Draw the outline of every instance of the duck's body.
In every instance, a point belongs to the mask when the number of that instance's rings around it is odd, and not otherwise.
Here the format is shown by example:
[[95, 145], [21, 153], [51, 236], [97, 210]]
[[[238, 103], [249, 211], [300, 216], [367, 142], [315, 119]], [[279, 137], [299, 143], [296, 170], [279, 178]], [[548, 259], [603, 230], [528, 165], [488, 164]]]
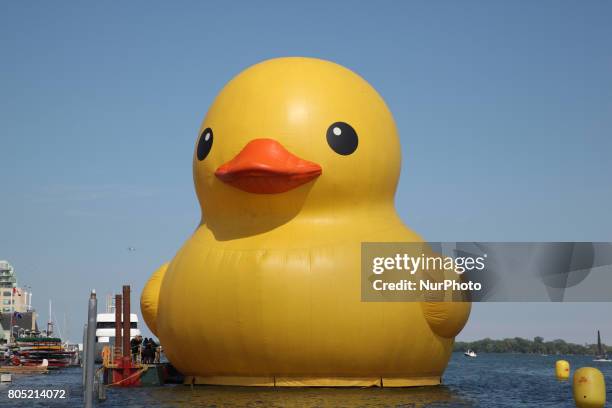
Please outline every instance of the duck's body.
[[[378, 96], [366, 82], [338, 65], [318, 60], [292, 58], [269, 61], [247, 70], [224, 89], [204, 121], [202, 137], [214, 128], [215, 148], [221, 133], [239, 135], [237, 123], [255, 123], [255, 134], [283, 133], [283, 146], [290, 146], [291, 154], [267, 139], [249, 142], [249, 136], [227, 139], [214, 159], [200, 159], [201, 145], [194, 163], [196, 186], [203, 210], [203, 221], [169, 265], [162, 266], [148, 283], [141, 300], [144, 318], [163, 344], [169, 360], [195, 383], [253, 385], [376, 385], [397, 386], [438, 384], [450, 356], [454, 336], [461, 330], [469, 314], [469, 303], [361, 302], [361, 242], [422, 241], [418, 235], [404, 226], [394, 210], [393, 195], [399, 169], [399, 146], [394, 138], [379, 140], [378, 144], [393, 149], [386, 155], [362, 156], [361, 162], [350, 162], [346, 156], [377, 145], [360, 137], [358, 149], [334, 146], [343, 157], [328, 156], [313, 142], [301, 145], [300, 129], [313, 130], [312, 118], [322, 116], [322, 123], [337, 121], [324, 109], [328, 100], [316, 102], [318, 80], [305, 89], [296, 86], [287, 96], [286, 87], [272, 90], [272, 96], [257, 97], [254, 86], [270, 77], [293, 84], [296, 72], [310, 78], [341, 75], [340, 85], [355, 93], [356, 112], [340, 113], [341, 119], [352, 119], [355, 128], [367, 135], [369, 125], [377, 125], [383, 133], [394, 136], [395, 128], [379, 98], [369, 106], [361, 106], [358, 99]], [[281, 97], [299, 96], [295, 110], [289, 105], [289, 120], [260, 119], [234, 102], [237, 92], [248, 107], [252, 97], [264, 105], [253, 108], [260, 115]], [[278, 163], [291, 163], [300, 170], [288, 175], [289, 184], [279, 184], [279, 170], [268, 178], [269, 169]], [[331, 164], [320, 165], [294, 157], [296, 151], [314, 162], [338, 160], [338, 174], [354, 175], [344, 185]], [[373, 118], [360, 118], [363, 109], [372, 109]], [[228, 115], [238, 122], [223, 121]], [[322, 108], [315, 116], [312, 107]], [[372, 179], [362, 177], [371, 173]]]

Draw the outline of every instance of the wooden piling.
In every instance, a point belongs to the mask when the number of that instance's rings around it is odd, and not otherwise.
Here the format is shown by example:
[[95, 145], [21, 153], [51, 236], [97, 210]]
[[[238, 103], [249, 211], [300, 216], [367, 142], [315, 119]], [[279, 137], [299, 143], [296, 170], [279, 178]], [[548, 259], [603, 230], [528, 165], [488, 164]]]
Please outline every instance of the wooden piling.
[[130, 310], [130, 285], [124, 285], [123, 288], [123, 337], [122, 336], [123, 344], [123, 357], [130, 357], [131, 353], [130, 342], [131, 333]]
[[[123, 288], [123, 363], [123, 379], [130, 377], [132, 364], [131, 357], [131, 353], [130, 340], [131, 334], [130, 303], [130, 285], [124, 285]], [[129, 384], [132, 382], [128, 380]]]
[[114, 348], [115, 352], [112, 358], [114, 362], [123, 355], [122, 350], [122, 295], [117, 293], [115, 296], [115, 341]]

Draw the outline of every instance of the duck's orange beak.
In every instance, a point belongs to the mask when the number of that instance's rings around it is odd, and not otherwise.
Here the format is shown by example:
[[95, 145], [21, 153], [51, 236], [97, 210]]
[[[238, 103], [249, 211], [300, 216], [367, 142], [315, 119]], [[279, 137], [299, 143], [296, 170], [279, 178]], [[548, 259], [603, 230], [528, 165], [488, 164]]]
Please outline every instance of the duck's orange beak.
[[234, 187], [250, 193], [263, 194], [270, 194], [286, 192], [310, 181], [321, 175], [322, 169], [320, 165], [302, 159], [294, 155], [287, 150], [277, 141], [270, 139], [256, 139], [249, 142], [238, 155], [228, 162], [222, 165], [215, 171], [215, 175], [222, 181]]

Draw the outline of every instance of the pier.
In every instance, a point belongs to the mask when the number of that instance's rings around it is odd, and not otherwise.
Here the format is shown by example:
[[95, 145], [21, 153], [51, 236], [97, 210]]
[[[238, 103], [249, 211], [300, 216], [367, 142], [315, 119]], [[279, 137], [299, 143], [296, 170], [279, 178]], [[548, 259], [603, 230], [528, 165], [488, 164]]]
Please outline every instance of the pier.
[[115, 294], [115, 343], [111, 346], [106, 346], [102, 351], [102, 364], [101, 368], [103, 384], [107, 386], [134, 387], [145, 385], [163, 385], [165, 369], [164, 364], [147, 364], [142, 362], [139, 353], [132, 354], [130, 333], [131, 327], [131, 291], [129, 285], [123, 285], [122, 294]]

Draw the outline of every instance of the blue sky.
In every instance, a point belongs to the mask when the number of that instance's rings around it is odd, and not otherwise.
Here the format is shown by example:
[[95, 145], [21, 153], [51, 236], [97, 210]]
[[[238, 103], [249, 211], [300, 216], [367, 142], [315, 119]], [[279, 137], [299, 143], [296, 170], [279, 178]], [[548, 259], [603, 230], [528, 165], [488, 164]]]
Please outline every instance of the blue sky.
[[[0, 165], [0, 259], [7, 259], [15, 265], [21, 283], [33, 286], [35, 304], [46, 321], [48, 298], [53, 299], [57, 321], [74, 341], [81, 338], [89, 287], [103, 294], [120, 290], [121, 283], [131, 283], [137, 295], [151, 272], [171, 257], [197, 225], [199, 215], [191, 178], [192, 151], [200, 122], [218, 90], [233, 76], [253, 63], [277, 56], [300, 55], [329, 59], [355, 70], [378, 89], [394, 113], [401, 137], [404, 163], [397, 197], [397, 209], [406, 223], [429, 240], [533, 241], [544, 240], [611, 241], [612, 163], [612, 48], [612, 3], [602, 1], [426, 2], [269, 2], [265, 4], [212, 2], [132, 2], [121, 3], [7, 2], [0, 3]], [[461, 338], [520, 336], [562, 337], [576, 342], [593, 341], [595, 327], [612, 340], [612, 304], [478, 304]]]

